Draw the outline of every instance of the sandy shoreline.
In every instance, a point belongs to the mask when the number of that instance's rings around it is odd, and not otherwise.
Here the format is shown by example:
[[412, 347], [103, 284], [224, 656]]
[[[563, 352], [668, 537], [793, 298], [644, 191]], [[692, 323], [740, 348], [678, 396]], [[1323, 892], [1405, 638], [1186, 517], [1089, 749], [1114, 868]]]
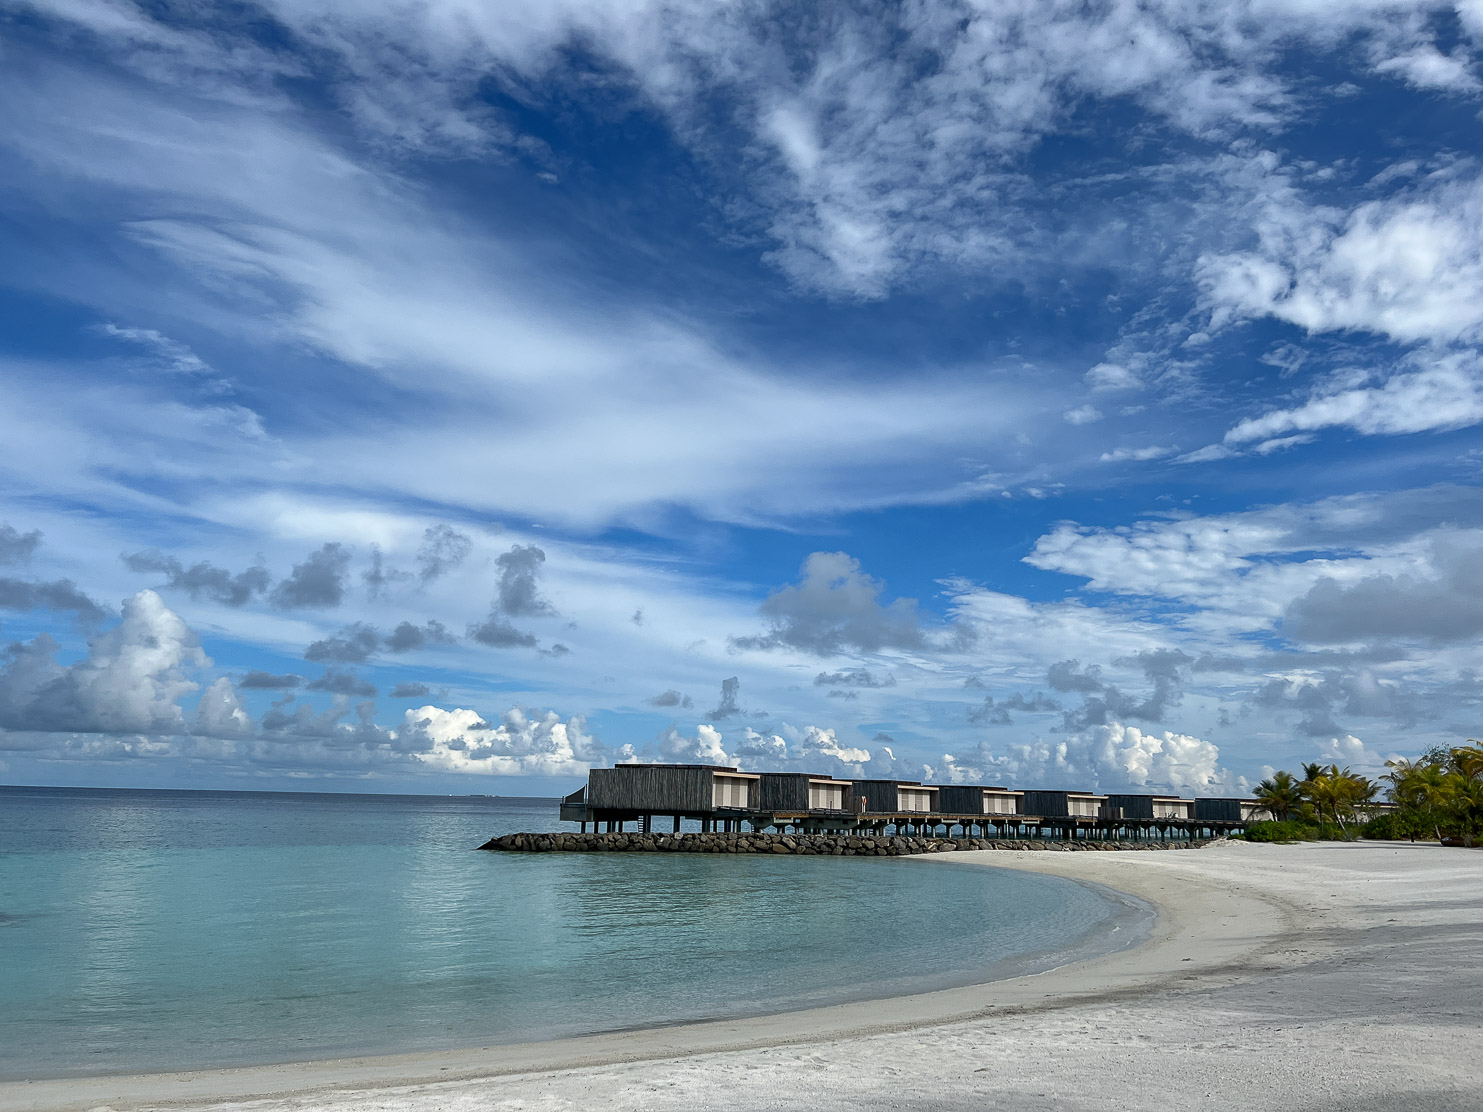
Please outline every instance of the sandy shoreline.
[[[1202, 1106], [1238, 1085], [1240, 1108], [1387, 1108], [1483, 1109], [1483, 853], [1386, 843], [1281, 847], [1229, 844], [1180, 853], [965, 853], [935, 860], [1038, 871], [1105, 885], [1156, 905], [1160, 915], [1144, 945], [1032, 976], [939, 992], [785, 1014], [514, 1046], [192, 1073], [0, 1084], [0, 1111], [230, 1105], [252, 1100], [254, 1109], [588, 1108], [595, 1102], [633, 1108], [1036, 1108], [1151, 1107], [1174, 1101]], [[923, 930], [952, 929], [950, 914], [933, 913]]]

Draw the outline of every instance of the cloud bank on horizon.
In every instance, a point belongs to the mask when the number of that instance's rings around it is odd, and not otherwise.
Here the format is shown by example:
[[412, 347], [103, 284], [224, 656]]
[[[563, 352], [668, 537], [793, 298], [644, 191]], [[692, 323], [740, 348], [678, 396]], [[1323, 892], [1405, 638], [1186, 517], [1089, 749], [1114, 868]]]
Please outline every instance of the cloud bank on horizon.
[[301, 0], [169, 9], [121, 0], [19, 0], [6, 10], [0, 162], [6, 181], [0, 355], [0, 779], [4, 782], [453, 790], [554, 791], [616, 759], [693, 760], [943, 780], [1236, 792], [1274, 766], [1328, 758], [1374, 772], [1386, 758], [1481, 733], [1483, 616], [1483, 170], [1475, 142], [1483, 97], [1483, 6], [1475, 0], [823, 3], [554, 0], [533, 9], [445, 0], [337, 5]]

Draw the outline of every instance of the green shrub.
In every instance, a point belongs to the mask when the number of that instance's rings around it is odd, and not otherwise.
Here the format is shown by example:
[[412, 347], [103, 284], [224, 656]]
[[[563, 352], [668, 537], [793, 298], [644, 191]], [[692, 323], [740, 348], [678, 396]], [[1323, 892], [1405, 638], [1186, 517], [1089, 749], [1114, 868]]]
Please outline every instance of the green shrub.
[[1365, 823], [1361, 831], [1363, 838], [1381, 840], [1396, 840], [1417, 839], [1434, 841], [1436, 836], [1433, 827], [1426, 821], [1426, 817], [1411, 810], [1379, 815]]
[[1252, 823], [1246, 828], [1245, 839], [1252, 842], [1275, 843], [1289, 843], [1315, 840], [1320, 836], [1317, 828], [1311, 825], [1294, 821], [1261, 821]]

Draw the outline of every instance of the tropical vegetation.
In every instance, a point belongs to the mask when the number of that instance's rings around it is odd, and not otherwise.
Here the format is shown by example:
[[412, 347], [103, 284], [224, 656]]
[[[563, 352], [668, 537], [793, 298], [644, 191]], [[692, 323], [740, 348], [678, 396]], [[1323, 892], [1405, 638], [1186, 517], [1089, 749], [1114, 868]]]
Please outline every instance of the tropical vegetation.
[[1395, 825], [1402, 836], [1417, 836], [1418, 830], [1441, 841], [1456, 840], [1467, 846], [1476, 846], [1483, 837], [1483, 744], [1470, 738], [1464, 746], [1455, 748], [1436, 747], [1424, 753], [1414, 762], [1402, 759], [1386, 762], [1390, 771], [1383, 777], [1390, 785], [1389, 796], [1398, 806]]
[[[1249, 840], [1285, 842], [1323, 838], [1351, 839], [1355, 837], [1430, 839], [1473, 847], [1483, 841], [1483, 744], [1471, 738], [1461, 747], [1433, 747], [1415, 760], [1391, 760], [1380, 784], [1337, 764], [1303, 764], [1301, 777], [1286, 771], [1276, 772], [1257, 786], [1253, 796], [1272, 817], [1272, 821], [1252, 823], [1246, 835]], [[1368, 811], [1381, 790], [1396, 807], [1387, 813], [1371, 816]]]

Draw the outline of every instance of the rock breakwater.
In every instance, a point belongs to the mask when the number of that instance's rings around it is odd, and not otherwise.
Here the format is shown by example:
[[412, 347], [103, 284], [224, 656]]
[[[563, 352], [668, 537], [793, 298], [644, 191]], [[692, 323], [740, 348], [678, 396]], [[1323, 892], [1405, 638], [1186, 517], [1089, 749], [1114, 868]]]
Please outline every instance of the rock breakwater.
[[827, 855], [834, 856], [897, 856], [972, 850], [1039, 851], [1143, 851], [1193, 848], [1208, 844], [1210, 839], [1191, 841], [1114, 841], [938, 837], [907, 835], [881, 836], [842, 834], [782, 834], [762, 832], [714, 833], [518, 833], [492, 838], [478, 849], [511, 852], [646, 852]]

